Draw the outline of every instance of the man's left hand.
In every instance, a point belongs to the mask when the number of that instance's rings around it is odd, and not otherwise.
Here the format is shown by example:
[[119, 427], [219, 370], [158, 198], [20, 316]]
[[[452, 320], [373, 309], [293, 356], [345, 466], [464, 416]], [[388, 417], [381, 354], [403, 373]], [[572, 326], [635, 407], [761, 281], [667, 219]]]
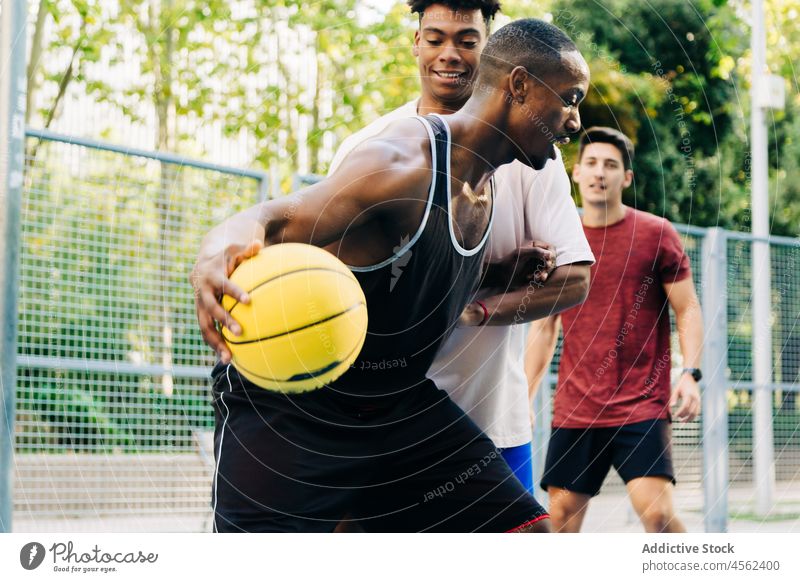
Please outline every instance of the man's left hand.
[[556, 256], [554, 247], [547, 243], [539, 241], [533, 241], [530, 246], [518, 248], [505, 257], [501, 262], [504, 275], [502, 284], [512, 287], [522, 287], [532, 281], [540, 285], [546, 282], [550, 274], [555, 268], [555, 260]]

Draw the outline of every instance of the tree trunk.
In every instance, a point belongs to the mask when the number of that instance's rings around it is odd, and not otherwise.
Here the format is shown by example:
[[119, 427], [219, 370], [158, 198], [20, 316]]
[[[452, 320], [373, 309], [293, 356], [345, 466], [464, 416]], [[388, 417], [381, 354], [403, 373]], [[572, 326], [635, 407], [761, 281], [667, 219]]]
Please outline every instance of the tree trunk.
[[[173, 263], [170, 259], [169, 245], [172, 179], [174, 172], [172, 164], [162, 163], [160, 167], [156, 207], [158, 225], [157, 236], [157, 294], [160, 306], [161, 335], [157, 342], [156, 354], [166, 371], [160, 380], [162, 392], [167, 396], [172, 396], [174, 388], [174, 383], [171, 371], [173, 363], [173, 340], [172, 307], [170, 303], [170, 290], [174, 288]], [[152, 61], [155, 78], [155, 106], [158, 124], [157, 131], [157, 150], [162, 151], [173, 151], [175, 147], [172, 114], [174, 107], [172, 89], [172, 72], [171, 61], [174, 56], [175, 30], [170, 21], [172, 0], [166, 0], [160, 13], [156, 14], [152, 3], [150, 7], [150, 34], [164, 39], [163, 43], [152, 43], [148, 52]]]
[[319, 160], [320, 144], [322, 137], [319, 127], [322, 92], [322, 88], [324, 84], [324, 66], [319, 38], [325, 31], [321, 31], [317, 33], [317, 41], [315, 45], [316, 69], [316, 74], [312, 112], [312, 124], [309, 137], [310, 163], [310, 169], [313, 174], [319, 174], [321, 165]]
[[[69, 62], [65, 71], [60, 80], [57, 94], [46, 116], [43, 126], [44, 129], [48, 129], [55, 118], [57, 114], [59, 106], [65, 95], [68, 87], [74, 76], [75, 64], [79, 52], [85, 40], [85, 20], [81, 20], [80, 33]], [[27, 153], [28, 164], [32, 166], [35, 161], [40, 143], [42, 143], [36, 139]], [[30, 68], [34, 63], [32, 60], [28, 70], [28, 75], [32, 74]], [[32, 98], [29, 92], [28, 99]], [[29, 77], [28, 84], [31, 82]]]
[[30, 124], [35, 95], [38, 89], [38, 84], [36, 75], [43, 50], [43, 38], [44, 26], [47, 14], [46, 4], [47, 0], [40, 0], [37, 13], [37, 17], [31, 42], [30, 58], [27, 69], [27, 89], [26, 118], [25, 120], [26, 126]]

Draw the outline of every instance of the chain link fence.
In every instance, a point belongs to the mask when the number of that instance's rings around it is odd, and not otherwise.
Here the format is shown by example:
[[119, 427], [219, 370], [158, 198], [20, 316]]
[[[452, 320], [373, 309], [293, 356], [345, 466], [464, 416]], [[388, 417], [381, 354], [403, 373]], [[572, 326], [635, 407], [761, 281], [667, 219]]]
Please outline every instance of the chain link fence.
[[17, 411], [16, 419], [15, 530], [51, 528], [55, 519], [60, 530], [78, 527], [87, 519], [146, 519], [146, 529], [198, 529], [207, 516], [213, 458], [210, 441], [214, 418], [209, 404], [208, 371], [214, 356], [199, 338], [188, 277], [202, 236], [224, 218], [264, 197], [267, 175], [184, 160], [177, 156], [134, 151], [42, 132], [28, 132], [22, 222], [22, 244], [19, 295]]
[[[213, 426], [208, 377], [213, 357], [197, 331], [188, 276], [202, 235], [225, 217], [266, 197], [267, 175], [185, 160], [176, 156], [136, 151], [39, 132], [29, 132], [23, 206], [14, 492], [14, 531], [202, 531], [207, 530], [213, 457], [210, 437]], [[797, 269], [799, 241], [775, 238], [772, 242], [774, 402], [773, 419], [776, 478], [782, 485], [775, 512], [791, 517], [800, 508], [800, 493], [787, 486], [800, 481], [800, 410], [796, 397], [800, 379], [800, 274]], [[752, 409], [750, 279], [750, 237], [727, 232], [727, 269], [727, 314], [729, 475], [732, 487], [739, 487], [741, 503], [731, 505], [731, 517], [747, 516], [752, 496]], [[704, 478], [702, 421], [674, 425], [674, 458], [679, 484], [700, 487]], [[539, 393], [534, 446], [540, 469], [549, 430], [549, 405], [558, 358]], [[702, 287], [704, 229], [678, 226], [692, 262], [695, 285]], [[604, 491], [623, 491], [622, 484], [613, 472]], [[316, 176], [297, 176], [296, 186], [316, 182]], [[673, 373], [682, 366], [676, 337]]]

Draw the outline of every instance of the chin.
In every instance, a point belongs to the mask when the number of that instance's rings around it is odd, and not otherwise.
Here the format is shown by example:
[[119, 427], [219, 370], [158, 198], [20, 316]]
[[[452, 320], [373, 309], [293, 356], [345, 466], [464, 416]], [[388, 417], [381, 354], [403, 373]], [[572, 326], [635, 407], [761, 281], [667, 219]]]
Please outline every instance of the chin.
[[603, 196], [585, 197], [584, 198], [582, 194], [582, 198], [586, 204], [587, 204], [599, 207], [604, 207], [608, 206], [610, 202], [609, 198]]
[[438, 90], [435, 95], [438, 101], [447, 106], [455, 106], [454, 109], [459, 109], [468, 98], [470, 96], [463, 90], [449, 90]]
[[538, 171], [543, 169], [549, 159], [548, 157], [538, 156], [531, 156], [521, 161], [533, 169]]

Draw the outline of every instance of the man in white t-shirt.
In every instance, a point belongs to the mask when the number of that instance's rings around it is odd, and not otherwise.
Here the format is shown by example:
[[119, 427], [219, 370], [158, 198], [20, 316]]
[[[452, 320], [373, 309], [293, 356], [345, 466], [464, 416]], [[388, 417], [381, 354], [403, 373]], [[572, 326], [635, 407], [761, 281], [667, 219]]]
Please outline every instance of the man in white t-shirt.
[[[555, 247], [556, 267], [543, 286], [532, 284], [522, 288], [500, 288], [483, 292], [464, 310], [459, 327], [442, 347], [428, 374], [475, 422], [493, 441], [521, 482], [532, 492], [531, 441], [528, 389], [523, 363], [526, 329], [520, 325], [559, 312], [583, 301], [588, 291], [590, 265], [594, 260], [570, 194], [570, 183], [559, 152], [557, 159], [549, 161], [541, 171], [535, 171], [519, 162], [500, 167], [495, 175], [496, 191], [494, 222], [486, 255], [487, 260], [499, 260], [536, 241], [545, 241]], [[498, 1], [441, 1], [409, 0], [412, 12], [419, 14], [420, 26], [415, 35], [413, 51], [418, 60], [422, 92], [420, 97], [391, 112], [344, 140], [331, 163], [329, 173], [334, 173], [346, 156], [363, 142], [377, 135], [395, 120], [417, 115], [448, 114], [459, 110], [470, 96], [481, 51], [487, 40], [491, 19], [499, 9]]]

